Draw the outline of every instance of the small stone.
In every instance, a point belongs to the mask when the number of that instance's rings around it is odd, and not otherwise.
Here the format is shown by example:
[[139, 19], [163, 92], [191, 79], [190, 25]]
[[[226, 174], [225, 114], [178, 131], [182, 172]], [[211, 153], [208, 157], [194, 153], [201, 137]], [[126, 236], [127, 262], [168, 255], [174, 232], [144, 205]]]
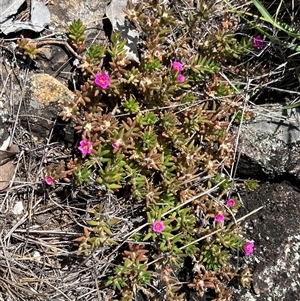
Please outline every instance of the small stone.
[[[21, 112], [20, 116], [21, 123], [25, 128], [30, 126], [30, 130], [33, 136], [38, 137], [39, 140], [48, 138], [55, 124], [60, 111], [59, 107], [59, 103], [68, 102], [73, 102], [76, 94], [69, 90], [66, 85], [63, 84], [53, 77], [46, 74], [38, 74], [30, 77], [28, 87], [25, 94], [26, 103], [27, 107], [26, 112]], [[60, 140], [65, 134], [62, 126], [58, 129], [57, 127], [53, 133], [53, 134], [61, 137]]]
[[4, 190], [5, 189], [9, 186], [11, 180], [12, 180], [15, 170], [15, 165], [13, 164], [14, 163], [10, 161], [0, 166], [0, 191]]
[[[64, 85], [52, 76], [45, 74], [38, 74], [30, 77], [30, 88], [29, 92], [34, 97], [34, 101], [44, 105], [48, 105], [53, 102], [62, 102], [66, 100], [71, 102], [75, 99], [75, 94], [71, 91]], [[32, 107], [35, 105], [31, 103]]]
[[21, 215], [24, 209], [23, 203], [22, 201], [18, 201], [15, 205], [12, 211], [13, 213], [13, 214], [17, 215]]
[[38, 262], [41, 262], [41, 255], [38, 251], [34, 251], [33, 256]]

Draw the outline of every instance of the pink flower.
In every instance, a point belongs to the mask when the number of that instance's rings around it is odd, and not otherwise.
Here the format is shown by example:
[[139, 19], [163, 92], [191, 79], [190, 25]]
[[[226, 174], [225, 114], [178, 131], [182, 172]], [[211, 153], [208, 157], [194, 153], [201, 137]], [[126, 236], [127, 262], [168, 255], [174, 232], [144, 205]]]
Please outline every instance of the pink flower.
[[258, 49], [259, 50], [261, 50], [263, 48], [264, 44], [264, 42], [261, 36], [259, 35], [255, 36], [253, 39], [253, 43], [254, 47]]
[[184, 70], [183, 66], [180, 62], [176, 61], [174, 61], [172, 65], [172, 69], [176, 72], [180, 72]]
[[119, 143], [118, 142], [114, 142], [113, 144], [112, 142], [112, 146], [114, 149], [118, 149], [119, 147]]
[[243, 248], [245, 255], [249, 256], [250, 255], [253, 253], [254, 249], [254, 242], [249, 241], [245, 243], [243, 247]]
[[177, 77], [177, 81], [181, 83], [184, 82], [185, 78], [182, 74], [179, 74]]
[[228, 199], [226, 203], [227, 206], [230, 207], [234, 207], [235, 206], [235, 202], [234, 199]]
[[46, 184], [51, 185], [54, 183], [54, 177], [50, 176], [46, 176], [45, 179]]
[[110, 84], [110, 80], [109, 76], [105, 73], [99, 73], [101, 74], [97, 74], [94, 81], [96, 85], [102, 88], [102, 89], [106, 89]]
[[215, 222], [222, 223], [223, 223], [225, 218], [223, 214], [222, 213], [218, 213], [215, 217]]
[[90, 154], [92, 149], [92, 144], [91, 142], [86, 140], [82, 140], [81, 142], [80, 140], [80, 146], [78, 148], [82, 153], [84, 155]]
[[156, 221], [153, 223], [152, 230], [157, 233], [161, 233], [165, 228], [165, 227], [162, 221]]

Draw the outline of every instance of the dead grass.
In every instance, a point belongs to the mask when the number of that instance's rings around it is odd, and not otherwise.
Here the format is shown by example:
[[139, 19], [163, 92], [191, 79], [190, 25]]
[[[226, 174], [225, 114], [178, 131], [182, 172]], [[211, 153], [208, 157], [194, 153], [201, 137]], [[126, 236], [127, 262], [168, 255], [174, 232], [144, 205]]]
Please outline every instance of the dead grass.
[[[113, 248], [95, 250], [88, 258], [77, 254], [78, 245], [73, 239], [82, 235], [82, 229], [89, 214], [89, 210], [94, 202], [103, 204], [104, 212], [110, 217], [117, 217], [123, 220], [122, 227], [116, 231], [118, 235], [115, 239], [122, 242], [124, 233], [128, 233], [138, 219], [131, 218], [129, 223], [129, 216], [138, 209], [132, 208], [131, 212], [126, 212], [126, 206], [120, 201], [107, 194], [97, 199], [92, 193], [76, 191], [72, 183], [57, 183], [56, 189], [50, 191], [44, 182], [45, 170], [45, 164], [55, 164], [60, 160], [70, 160], [71, 149], [57, 142], [50, 143], [53, 132], [46, 137], [37, 137], [31, 130], [30, 125], [26, 128], [21, 126], [20, 113], [26, 112], [28, 104], [23, 92], [27, 84], [28, 67], [20, 70], [17, 64], [11, 68], [2, 62], [8, 58], [2, 55], [1, 69], [3, 100], [5, 104], [9, 109], [10, 121], [11, 142], [19, 147], [19, 153], [15, 156], [14, 161], [16, 168], [8, 188], [0, 193], [0, 243], [1, 247], [0, 258], [0, 300], [96, 300], [111, 300], [108, 289], [103, 290], [103, 283], [99, 283], [102, 277], [106, 276], [112, 259], [116, 256]], [[22, 204], [23, 210], [17, 212], [17, 204]]]

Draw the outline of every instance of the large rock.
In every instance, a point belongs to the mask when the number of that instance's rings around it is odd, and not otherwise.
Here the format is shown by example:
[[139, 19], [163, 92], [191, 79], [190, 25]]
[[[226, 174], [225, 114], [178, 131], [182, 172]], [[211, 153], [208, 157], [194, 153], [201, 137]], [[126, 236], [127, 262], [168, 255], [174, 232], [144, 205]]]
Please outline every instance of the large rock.
[[61, 31], [66, 29], [66, 24], [70, 24], [74, 19], [79, 19], [89, 28], [88, 35], [95, 39], [95, 31], [98, 35], [103, 33], [98, 29], [102, 24], [102, 20], [105, 13], [105, 8], [109, 1], [110, 0], [69, 0], [67, 1], [54, 1], [54, 5], [48, 5], [51, 15], [51, 19], [50, 28], [55, 29], [54, 32]]
[[267, 108], [259, 107], [259, 112], [254, 120], [242, 126], [239, 139], [239, 146], [238, 150], [241, 155], [240, 161], [238, 167], [239, 175], [254, 177], [264, 175], [269, 179], [273, 179], [279, 176], [286, 176], [300, 181], [300, 155], [299, 151], [300, 137], [300, 115], [297, 109], [289, 110], [284, 109], [284, 105], [276, 104]]
[[[297, 109], [291, 110], [284, 109], [285, 104], [275, 104], [268, 107], [260, 106], [255, 109], [257, 114], [255, 119], [243, 125], [240, 133], [238, 149], [241, 155], [238, 167], [238, 174], [247, 177], [252, 177], [258, 180], [267, 179], [274, 179], [273, 183], [261, 182], [259, 188], [253, 192], [241, 193], [240, 196], [244, 206], [238, 213], [238, 217], [243, 216], [261, 207], [261, 210], [246, 219], [242, 225], [247, 237], [255, 242], [255, 253], [245, 260], [253, 272], [253, 281], [251, 289], [236, 289], [232, 301], [257, 301], [280, 300], [300, 300], [300, 279], [299, 275], [300, 261], [300, 227], [298, 215], [300, 208], [300, 192], [298, 185], [300, 178], [300, 156], [299, 152], [300, 134], [300, 117]], [[297, 185], [293, 185], [284, 179], [292, 181]]]
[[234, 294], [232, 301], [300, 300], [300, 237], [299, 233], [300, 229], [299, 218], [298, 214], [300, 209], [300, 192], [297, 186], [294, 186], [286, 181], [278, 183], [262, 183], [255, 192], [241, 193], [241, 196], [244, 206], [238, 213], [238, 218], [261, 207], [263, 208], [252, 215], [243, 222], [242, 227], [246, 233], [246, 237], [254, 241], [255, 247], [254, 253], [245, 259], [253, 274], [253, 281], [251, 289], [245, 289], [237, 288]]

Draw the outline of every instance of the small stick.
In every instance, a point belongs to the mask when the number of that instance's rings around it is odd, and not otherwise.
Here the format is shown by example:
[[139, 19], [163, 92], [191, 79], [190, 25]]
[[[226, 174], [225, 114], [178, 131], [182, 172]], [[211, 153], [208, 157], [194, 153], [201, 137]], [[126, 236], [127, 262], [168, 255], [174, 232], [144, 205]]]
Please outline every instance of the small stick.
[[81, 60], [83, 60], [83, 57], [79, 55], [79, 54], [75, 52], [73, 48], [65, 41], [50, 40], [46, 40], [44, 41], [36, 42], [36, 46], [39, 47], [46, 45], [61, 45], [65, 47], [68, 51], [78, 59]]

